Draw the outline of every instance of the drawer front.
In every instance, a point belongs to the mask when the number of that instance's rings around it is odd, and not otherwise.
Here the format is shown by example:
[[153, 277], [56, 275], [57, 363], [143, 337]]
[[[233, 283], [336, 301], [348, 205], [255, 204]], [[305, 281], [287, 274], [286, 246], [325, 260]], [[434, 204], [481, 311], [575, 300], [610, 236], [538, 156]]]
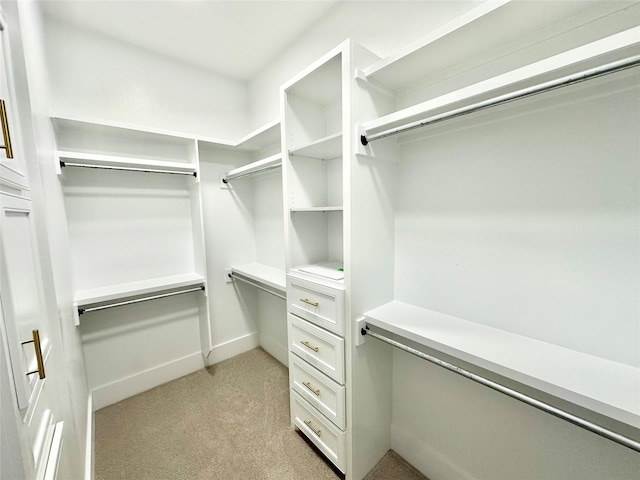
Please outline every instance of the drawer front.
[[344, 336], [345, 331], [344, 312], [344, 291], [289, 276], [287, 297], [288, 311], [294, 314], [326, 329], [337, 334]]
[[303, 397], [343, 431], [345, 428], [345, 387], [340, 385], [293, 354], [289, 352], [290, 384], [291, 388]]
[[292, 315], [288, 313], [289, 325], [289, 350], [297, 355], [339, 383], [344, 385], [344, 339], [337, 336]]
[[345, 433], [341, 431], [337, 428], [294, 391], [291, 391], [291, 405], [292, 421], [325, 455], [341, 472], [345, 473], [346, 469], [346, 446]]

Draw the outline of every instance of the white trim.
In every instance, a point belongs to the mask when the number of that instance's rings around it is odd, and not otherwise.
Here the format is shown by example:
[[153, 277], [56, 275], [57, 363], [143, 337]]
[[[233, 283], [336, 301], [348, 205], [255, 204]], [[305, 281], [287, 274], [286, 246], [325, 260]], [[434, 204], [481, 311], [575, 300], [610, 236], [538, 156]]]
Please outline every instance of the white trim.
[[95, 411], [120, 401], [196, 371], [204, 366], [201, 352], [199, 351], [123, 378], [107, 384], [96, 387], [92, 389], [93, 401], [93, 409]]
[[84, 480], [93, 480], [94, 476], [95, 455], [95, 451], [94, 447], [95, 443], [95, 415], [93, 409], [93, 398], [90, 392], [88, 396], [87, 407], [86, 432], [85, 443], [85, 459]]
[[463, 480], [478, 480], [473, 475], [454, 464], [451, 460], [441, 453], [435, 450], [429, 445], [424, 442], [424, 437], [417, 437], [393, 424], [391, 425], [391, 448], [419, 471], [430, 478], [449, 478]]
[[212, 365], [246, 352], [258, 347], [259, 343], [258, 332], [253, 332], [229, 341], [213, 346], [207, 357], [207, 365]]

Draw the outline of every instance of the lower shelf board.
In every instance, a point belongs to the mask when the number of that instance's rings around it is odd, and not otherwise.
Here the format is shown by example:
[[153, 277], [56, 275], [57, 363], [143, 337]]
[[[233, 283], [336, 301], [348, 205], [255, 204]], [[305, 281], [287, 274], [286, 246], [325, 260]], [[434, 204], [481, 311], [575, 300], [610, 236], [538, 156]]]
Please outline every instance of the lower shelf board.
[[640, 428], [640, 369], [534, 339], [461, 319], [404, 303], [395, 301], [365, 313], [366, 323], [419, 344], [502, 376], [610, 418]]
[[231, 272], [241, 275], [257, 283], [261, 284], [282, 294], [286, 294], [286, 275], [285, 270], [258, 263], [252, 263], [250, 264], [246, 264], [231, 266], [230, 268]]
[[[124, 303], [133, 299], [140, 299], [144, 297], [167, 296], [183, 293], [187, 290], [205, 290], [205, 280], [203, 276], [195, 273], [184, 274], [125, 283], [77, 291], [74, 304], [77, 312], [82, 313], [91, 309], [110, 304]], [[79, 317], [76, 317], [76, 325], [79, 325]]]

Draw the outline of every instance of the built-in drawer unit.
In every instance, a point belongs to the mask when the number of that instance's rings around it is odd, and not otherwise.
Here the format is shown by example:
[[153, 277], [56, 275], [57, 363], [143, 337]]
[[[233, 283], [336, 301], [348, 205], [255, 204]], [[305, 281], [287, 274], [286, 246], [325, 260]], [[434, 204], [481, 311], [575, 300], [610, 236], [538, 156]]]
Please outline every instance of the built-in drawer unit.
[[339, 468], [342, 472], [346, 472], [346, 448], [345, 433], [339, 429], [329, 421], [304, 399], [294, 391], [291, 391], [292, 415], [294, 424], [325, 454], [327, 458]]
[[294, 390], [310, 403], [341, 429], [345, 429], [345, 387], [340, 385], [293, 354], [289, 352], [290, 382], [290, 386]]
[[344, 339], [322, 329], [288, 313], [289, 321], [289, 350], [303, 359], [307, 362], [339, 383], [344, 385]]
[[343, 336], [345, 332], [344, 309], [344, 289], [314, 283], [288, 274], [288, 288], [287, 295], [288, 311], [336, 334]]

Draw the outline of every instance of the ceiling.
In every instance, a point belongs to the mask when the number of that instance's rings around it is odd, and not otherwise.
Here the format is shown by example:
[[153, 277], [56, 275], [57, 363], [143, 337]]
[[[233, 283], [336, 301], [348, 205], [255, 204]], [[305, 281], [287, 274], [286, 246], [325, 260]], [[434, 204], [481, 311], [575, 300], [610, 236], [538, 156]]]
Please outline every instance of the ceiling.
[[155, 52], [243, 81], [251, 79], [335, 5], [338, 0], [255, 1], [229, 0], [42, 0], [42, 7], [45, 15], [122, 41]]

